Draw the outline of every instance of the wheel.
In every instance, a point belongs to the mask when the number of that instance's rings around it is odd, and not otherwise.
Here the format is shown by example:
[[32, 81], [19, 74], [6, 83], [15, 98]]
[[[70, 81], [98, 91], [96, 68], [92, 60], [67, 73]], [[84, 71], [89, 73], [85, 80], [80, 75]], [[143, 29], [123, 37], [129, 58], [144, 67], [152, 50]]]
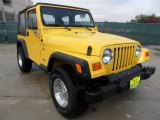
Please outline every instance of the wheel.
[[[87, 107], [86, 107], [87, 105], [83, 99], [79, 99], [79, 97], [81, 97], [84, 95], [79, 96], [78, 94], [78, 90], [77, 90], [75, 85], [73, 84], [72, 79], [76, 77], [71, 77], [71, 75], [70, 75], [66, 72], [65, 67], [59, 67], [54, 70], [53, 70], [51, 74], [49, 83], [51, 95], [54, 103], [57, 109], [60, 113], [61, 114], [65, 117], [70, 119], [75, 117], [82, 113], [82, 111], [85, 111]], [[80, 100], [82, 101], [79, 101]], [[81, 104], [82, 103], [84, 104]]]
[[27, 73], [31, 71], [32, 65], [32, 61], [30, 59], [26, 58], [22, 48], [20, 47], [18, 47], [17, 52], [17, 57], [18, 65], [20, 69], [23, 73]]

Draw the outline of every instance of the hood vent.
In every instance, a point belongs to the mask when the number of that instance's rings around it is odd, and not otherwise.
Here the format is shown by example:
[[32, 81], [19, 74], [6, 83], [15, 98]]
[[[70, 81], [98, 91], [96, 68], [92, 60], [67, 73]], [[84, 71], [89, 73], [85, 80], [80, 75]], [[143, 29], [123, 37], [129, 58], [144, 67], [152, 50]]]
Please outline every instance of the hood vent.
[[92, 47], [90, 46], [88, 46], [87, 53], [88, 56], [91, 56], [92, 51]]

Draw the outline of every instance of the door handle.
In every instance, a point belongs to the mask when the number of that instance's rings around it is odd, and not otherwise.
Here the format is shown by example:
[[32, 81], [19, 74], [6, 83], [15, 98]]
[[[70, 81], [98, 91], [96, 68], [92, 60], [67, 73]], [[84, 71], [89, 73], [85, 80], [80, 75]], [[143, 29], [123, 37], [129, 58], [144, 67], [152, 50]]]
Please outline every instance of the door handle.
[[29, 36], [29, 31], [27, 31], [27, 36]]

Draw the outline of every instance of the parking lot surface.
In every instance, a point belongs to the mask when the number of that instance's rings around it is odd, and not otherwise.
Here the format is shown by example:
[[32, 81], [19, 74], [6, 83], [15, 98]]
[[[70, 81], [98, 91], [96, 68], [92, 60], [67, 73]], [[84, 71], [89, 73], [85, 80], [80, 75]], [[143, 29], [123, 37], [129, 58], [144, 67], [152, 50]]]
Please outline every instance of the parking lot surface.
[[[24, 74], [19, 71], [16, 59], [16, 45], [0, 45], [0, 120], [65, 120], [65, 118], [60, 115], [57, 111], [54, 105], [50, 96], [48, 84], [48, 74], [44, 72], [35, 65], [33, 65], [32, 73]], [[160, 120], [160, 60], [160, 46], [147, 46], [151, 49], [152, 61], [144, 65], [153, 65], [157, 67], [156, 73], [153, 77], [145, 81], [142, 81], [142, 83], [137, 89], [130, 91], [126, 91], [121, 94], [115, 95], [99, 103], [90, 105], [87, 111], [82, 115], [75, 119], [78, 120]]]

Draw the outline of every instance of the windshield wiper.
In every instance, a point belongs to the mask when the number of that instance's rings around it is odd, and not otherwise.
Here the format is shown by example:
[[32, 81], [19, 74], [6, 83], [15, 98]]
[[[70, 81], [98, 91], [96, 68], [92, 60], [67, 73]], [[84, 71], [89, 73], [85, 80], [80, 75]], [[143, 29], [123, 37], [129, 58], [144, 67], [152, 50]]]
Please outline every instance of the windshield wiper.
[[70, 31], [72, 30], [68, 27], [64, 25], [58, 24], [54, 24], [54, 26], [59, 26], [64, 27], [68, 30]]
[[68, 27], [64, 25], [58, 24], [47, 24], [47, 26], [55, 26], [64, 27], [68, 30], [70, 31], [72, 30]]
[[85, 27], [90, 31], [92, 31], [92, 29], [86, 26]]
[[84, 27], [90, 31], [92, 31], [92, 29], [86, 26], [80, 25], [75, 25], [75, 27]]

